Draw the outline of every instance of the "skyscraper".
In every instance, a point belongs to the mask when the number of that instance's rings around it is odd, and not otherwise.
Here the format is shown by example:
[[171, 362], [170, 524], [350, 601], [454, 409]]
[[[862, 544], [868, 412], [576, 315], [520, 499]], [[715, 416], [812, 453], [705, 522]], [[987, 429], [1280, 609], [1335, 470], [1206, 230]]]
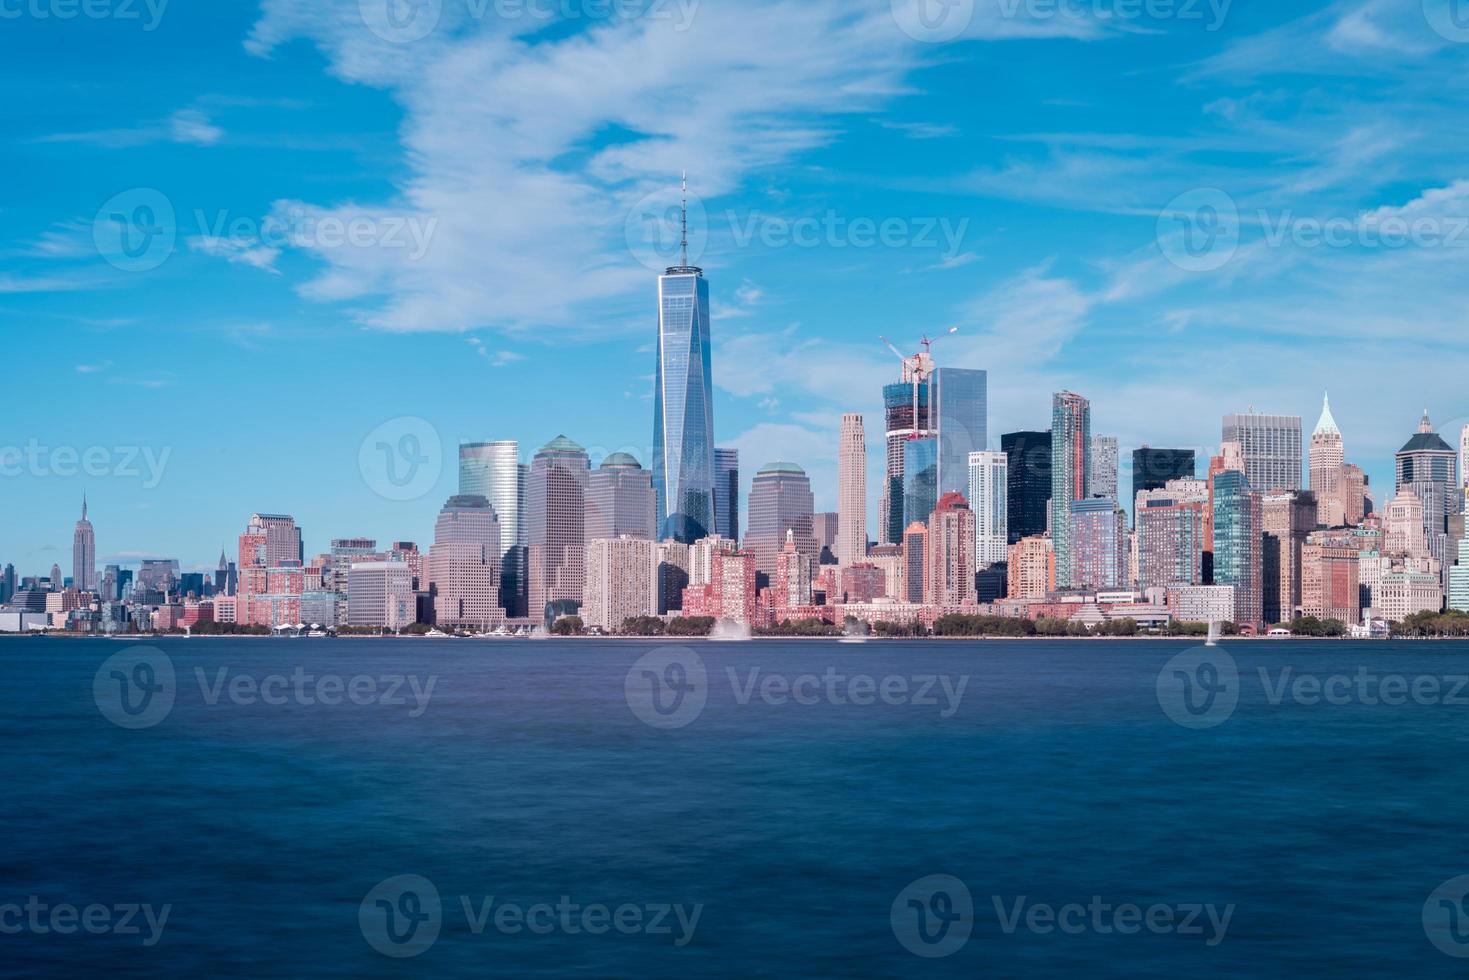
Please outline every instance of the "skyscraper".
[[384, 627], [397, 631], [414, 623], [416, 618], [411, 571], [406, 563], [387, 561], [352, 563], [346, 573], [348, 601], [345, 626]]
[[1261, 493], [1279, 490], [1302, 490], [1302, 419], [1298, 416], [1259, 414], [1251, 412], [1247, 414], [1232, 414], [1224, 416], [1222, 442], [1239, 444], [1243, 459], [1244, 473], [1251, 487]]
[[624, 537], [612, 539], [602, 538], [589, 540], [588, 546], [586, 590], [582, 618], [586, 624], [609, 632], [619, 630], [628, 619], [655, 614], [658, 605], [657, 547], [651, 539]]
[[715, 533], [738, 542], [740, 531], [740, 482], [739, 451], [734, 448], [716, 448], [714, 452], [715, 466], [715, 480], [714, 495], [716, 518]]
[[655, 380], [653, 477], [659, 522], [659, 538], [691, 543], [715, 531], [715, 482], [709, 289], [701, 268], [687, 264], [687, 208], [683, 209], [684, 232], [680, 265], [669, 267], [658, 280], [659, 318]]
[[1116, 436], [1093, 435], [1091, 439], [1088, 484], [1089, 495], [1095, 497], [1103, 497], [1117, 501], [1121, 500], [1118, 494], [1119, 486], [1119, 443]]
[[527, 529], [525, 521], [525, 500], [527, 467], [519, 461], [518, 442], [513, 439], [488, 442], [464, 443], [460, 448], [459, 494], [485, 496], [494, 512], [500, 529], [501, 543], [497, 558], [501, 567], [500, 600], [508, 616], [523, 616], [527, 614]]
[[1017, 544], [1022, 538], [1044, 535], [1049, 527], [1048, 516], [1052, 490], [1052, 433], [1048, 430], [1012, 432], [1001, 436], [1001, 448], [1007, 455], [1008, 473], [1008, 531], [1010, 544]]
[[1090, 468], [1091, 435], [1090, 428], [1090, 403], [1085, 397], [1067, 391], [1053, 395], [1051, 528], [1056, 557], [1057, 588], [1063, 590], [1075, 587], [1075, 568], [1072, 551], [1072, 502], [1086, 499], [1090, 496], [1087, 481]]
[[1303, 551], [1308, 535], [1317, 524], [1319, 507], [1313, 493], [1297, 491], [1281, 491], [1265, 494], [1262, 499], [1262, 616], [1267, 625], [1292, 621], [1302, 605], [1303, 571]]
[[1139, 492], [1164, 488], [1169, 481], [1179, 479], [1193, 479], [1196, 474], [1195, 450], [1157, 449], [1145, 446], [1132, 452], [1132, 492], [1130, 500], [1135, 501]]
[[910, 359], [904, 359], [900, 383], [883, 386], [885, 421], [886, 455], [885, 481], [880, 499], [880, 525], [881, 543], [901, 544], [908, 523], [914, 520], [926, 521], [929, 514], [907, 515], [904, 511], [906, 446], [911, 439], [932, 436], [929, 378], [933, 370], [932, 357], [926, 351]]
[[586, 517], [586, 537], [588, 541], [628, 537], [652, 541], [656, 531], [656, 503], [650, 475], [631, 454], [619, 452], [608, 456], [597, 470], [590, 473]]
[[[967, 494], [969, 479], [969, 454], [987, 449], [987, 372], [982, 370], [942, 367], [934, 370], [931, 382], [933, 416], [938, 439], [937, 491], [940, 496], [949, 493]], [[909, 514], [909, 519], [926, 519]]]
[[1253, 491], [1245, 474], [1236, 470], [1227, 470], [1214, 476], [1213, 519], [1213, 584], [1232, 586], [1234, 590], [1235, 622], [1242, 626], [1259, 627], [1263, 618], [1263, 566], [1262, 559], [1263, 519], [1261, 495]]
[[926, 601], [926, 577], [928, 529], [925, 523], [915, 522], [905, 530], [902, 543], [904, 570], [903, 576], [906, 591], [905, 598], [908, 603], [922, 603]]
[[[1459, 467], [1460, 481], [1462, 489], [1469, 491], [1469, 424], [1465, 424], [1460, 433]], [[1466, 509], [1469, 509], [1469, 502], [1466, 502]]]
[[930, 517], [927, 539], [927, 557], [924, 581], [924, 597], [928, 604], [944, 607], [972, 605], [976, 602], [974, 549], [975, 533], [975, 519], [962, 494], [955, 492], [943, 494]]
[[976, 523], [975, 564], [979, 570], [1008, 560], [1008, 457], [1004, 452], [979, 451], [969, 454], [968, 498]]
[[571, 614], [583, 600], [585, 568], [585, 529], [586, 498], [589, 481], [589, 459], [584, 449], [563, 435], [556, 438], [538, 451], [531, 465], [527, 497], [529, 614], [535, 619]]
[[1135, 498], [1135, 524], [1138, 543], [1138, 588], [1143, 590], [1203, 584], [1204, 512], [1208, 504], [1207, 483], [1189, 478], [1171, 481], [1162, 488], [1140, 491]]
[[438, 515], [433, 544], [430, 549], [427, 574], [434, 597], [435, 620], [439, 625], [482, 629], [500, 624], [505, 619], [498, 592], [501, 575], [497, 556], [503, 540], [496, 515], [488, 499], [482, 495], [463, 494], [450, 497]]
[[1073, 565], [1071, 589], [1108, 590], [1122, 588], [1126, 583], [1129, 554], [1126, 515], [1111, 498], [1093, 497], [1085, 500], [1072, 500], [1070, 506], [1070, 525], [1072, 538], [1070, 552]]
[[83, 592], [96, 592], [98, 587], [94, 529], [88, 518], [87, 502], [84, 495], [81, 519], [75, 524], [73, 543], [73, 588]]
[[838, 537], [835, 551], [840, 565], [845, 566], [865, 560], [867, 554], [866, 481], [867, 465], [864, 422], [862, 414], [849, 413], [842, 416], [839, 440], [839, 504]]
[[1329, 397], [1324, 397], [1321, 416], [1310, 438], [1308, 456], [1309, 488], [1316, 498], [1317, 508], [1316, 523], [1328, 529], [1345, 525], [1347, 511], [1343, 469], [1345, 462], [1343, 436], [1330, 410]]
[[813, 564], [819, 555], [812, 524], [814, 501], [809, 478], [799, 465], [783, 462], [773, 462], [763, 466], [754, 478], [748, 504], [748, 525], [744, 548], [753, 558], [756, 570], [766, 583], [775, 570], [777, 555], [784, 545], [788, 532], [793, 532], [797, 551]]
[[938, 487], [938, 439], [932, 436], [910, 438], [904, 443], [903, 464], [903, 486], [902, 507], [905, 518], [910, 522], [927, 522], [935, 509], [939, 498]]

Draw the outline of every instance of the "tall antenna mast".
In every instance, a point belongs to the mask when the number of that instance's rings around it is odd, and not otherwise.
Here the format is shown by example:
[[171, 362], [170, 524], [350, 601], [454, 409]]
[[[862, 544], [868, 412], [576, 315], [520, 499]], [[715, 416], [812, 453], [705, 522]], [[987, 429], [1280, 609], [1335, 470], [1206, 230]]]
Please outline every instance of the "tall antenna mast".
[[687, 234], [687, 173], [685, 169], [682, 174], [681, 223], [680, 265], [685, 268], [689, 267], [687, 252], [688, 247]]

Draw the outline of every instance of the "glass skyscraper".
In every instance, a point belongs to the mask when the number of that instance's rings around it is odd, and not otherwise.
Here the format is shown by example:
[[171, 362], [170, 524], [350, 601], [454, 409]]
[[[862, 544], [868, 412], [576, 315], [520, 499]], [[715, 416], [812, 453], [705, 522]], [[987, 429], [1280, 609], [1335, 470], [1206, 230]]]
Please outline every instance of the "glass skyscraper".
[[1052, 443], [1051, 432], [1047, 431], [1022, 431], [1001, 435], [1001, 446], [1008, 460], [1008, 535], [1010, 544], [1018, 543], [1022, 538], [1044, 535], [1048, 527], [1048, 510], [1052, 489], [1051, 464]]
[[733, 448], [716, 448], [714, 454], [715, 475], [714, 496], [717, 534], [732, 541], [739, 541], [740, 526], [739, 507], [739, 451]]
[[934, 415], [939, 443], [937, 473], [938, 495], [954, 492], [967, 495], [969, 491], [969, 454], [987, 449], [987, 372], [982, 370], [942, 367], [934, 370], [931, 383]]
[[[936, 437], [911, 438], [904, 443], [903, 482], [903, 514], [909, 523], [928, 523], [937, 505], [939, 497], [938, 490], [939, 441]], [[966, 493], [968, 488], [966, 467]]]
[[1253, 491], [1245, 473], [1232, 470], [1216, 474], [1213, 479], [1213, 584], [1233, 586], [1235, 591], [1235, 622], [1240, 625], [1259, 626], [1263, 616], [1263, 513], [1261, 496]]
[[883, 543], [902, 543], [907, 524], [914, 520], [926, 522], [931, 511], [910, 517], [905, 514], [904, 497], [905, 491], [904, 464], [907, 442], [914, 436], [931, 434], [930, 385], [926, 380], [915, 381], [905, 366], [905, 379], [899, 383], [886, 385], [883, 390], [886, 432], [886, 472], [881, 501], [880, 529]]
[[1128, 503], [1135, 503], [1137, 494], [1141, 491], [1163, 489], [1171, 479], [1194, 479], [1196, 466], [1195, 451], [1190, 449], [1161, 449], [1144, 446], [1132, 452], [1132, 493]]
[[460, 446], [459, 494], [483, 496], [488, 500], [498, 522], [502, 545], [499, 557], [501, 565], [500, 601], [507, 615], [514, 617], [527, 615], [527, 530], [524, 518], [527, 468], [519, 462], [518, 443], [512, 439], [491, 442], [465, 443]]
[[660, 538], [692, 543], [716, 531], [715, 478], [712, 408], [711, 331], [708, 284], [699, 268], [687, 265], [686, 253], [682, 265], [670, 267], [658, 280], [659, 304], [658, 344], [655, 383], [653, 474]]
[[1072, 502], [1087, 499], [1090, 495], [1088, 487], [1091, 448], [1090, 405], [1087, 399], [1075, 393], [1064, 391], [1053, 395], [1052, 444], [1052, 490], [1051, 527], [1056, 559], [1056, 586], [1062, 590], [1075, 588], [1075, 565], [1073, 553]]

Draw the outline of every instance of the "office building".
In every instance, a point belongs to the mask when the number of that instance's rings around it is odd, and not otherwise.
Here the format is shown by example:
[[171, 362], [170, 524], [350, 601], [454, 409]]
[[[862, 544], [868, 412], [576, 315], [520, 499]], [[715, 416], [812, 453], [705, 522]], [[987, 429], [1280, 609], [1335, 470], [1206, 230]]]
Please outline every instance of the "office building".
[[528, 573], [529, 612], [533, 620], [554, 619], [575, 613], [583, 598], [586, 549], [585, 527], [586, 501], [589, 483], [589, 459], [584, 449], [563, 435], [558, 437], [539, 450], [532, 461], [527, 489]]
[[1231, 619], [1242, 627], [1258, 628], [1263, 621], [1263, 520], [1261, 495], [1253, 491], [1246, 475], [1238, 471], [1230, 470], [1216, 475], [1213, 481], [1213, 512], [1214, 518], [1213, 579], [1214, 585], [1231, 586], [1235, 591], [1235, 614]]
[[924, 603], [926, 593], [926, 567], [928, 559], [928, 529], [925, 523], [915, 522], [906, 529], [903, 538], [903, 552], [902, 559], [905, 594], [903, 598], [910, 603]]
[[1089, 499], [1072, 501], [1070, 506], [1071, 552], [1073, 566], [1072, 589], [1093, 591], [1121, 589], [1127, 586], [1129, 550], [1126, 515], [1111, 498], [1094, 497]]
[[690, 585], [690, 545], [670, 540], [657, 543], [655, 553], [657, 584], [656, 613], [661, 616], [682, 610], [684, 590]]
[[715, 531], [715, 484], [711, 334], [709, 287], [701, 269], [688, 264], [686, 244], [678, 265], [670, 267], [658, 279], [658, 330], [654, 398], [653, 477], [659, 526], [657, 538], [691, 543]]
[[1302, 490], [1302, 417], [1252, 413], [1224, 416], [1222, 428], [1222, 442], [1238, 444], [1242, 457], [1243, 470], [1251, 488], [1261, 493], [1279, 490]]
[[1346, 525], [1348, 509], [1343, 469], [1345, 465], [1343, 436], [1333, 417], [1327, 396], [1323, 401], [1322, 414], [1311, 436], [1308, 455], [1309, 487], [1317, 502], [1316, 524], [1325, 528], [1334, 528]]
[[1172, 480], [1186, 479], [1191, 480], [1196, 477], [1196, 458], [1194, 450], [1164, 449], [1145, 446], [1132, 452], [1132, 494], [1129, 499], [1135, 501], [1139, 492], [1162, 489]]
[[515, 439], [462, 444], [460, 450], [459, 495], [481, 495], [488, 500], [500, 526], [501, 542], [497, 558], [501, 566], [500, 596], [502, 607], [508, 616], [523, 617], [528, 611], [526, 496], [528, 469], [520, 460], [518, 443]]
[[770, 579], [770, 584], [763, 594], [768, 608], [777, 613], [775, 617], [776, 623], [783, 620], [779, 613], [810, 606], [812, 602], [813, 587], [810, 561], [797, 550], [793, 532], [788, 532], [782, 550], [777, 554], [775, 569]]
[[585, 532], [587, 541], [628, 537], [652, 541], [656, 531], [656, 503], [651, 473], [643, 469], [637, 460], [628, 453], [619, 452], [609, 455], [589, 477]]
[[1071, 392], [1061, 392], [1053, 395], [1052, 440], [1052, 455], [1051, 532], [1056, 555], [1057, 587], [1063, 590], [1075, 588], [1075, 564], [1073, 560], [1072, 502], [1087, 499], [1090, 495], [1087, 484], [1090, 467], [1091, 434], [1090, 429], [1090, 404], [1086, 398]]
[[88, 506], [84, 495], [81, 517], [76, 523], [73, 536], [72, 577], [73, 587], [82, 592], [96, 592], [99, 586], [96, 563], [96, 549], [94, 528], [88, 518]]
[[1042, 600], [1056, 590], [1054, 550], [1049, 535], [1025, 537], [1010, 547], [1008, 557], [1008, 581], [1007, 590], [1009, 598], [1020, 599]]
[[[1326, 620], [1336, 620], [1348, 625], [1357, 625], [1361, 620], [1360, 553], [1349, 534], [1323, 529], [1309, 534], [1302, 548], [1301, 571], [1301, 615]], [[1289, 617], [1282, 616], [1274, 622], [1289, 622]]]
[[[885, 483], [882, 490], [880, 505], [881, 543], [901, 543], [907, 524], [914, 520], [927, 520], [928, 513], [915, 517], [904, 512], [906, 444], [914, 438], [932, 438], [934, 434], [930, 409], [930, 379], [933, 369], [932, 357], [925, 351], [910, 359], [904, 359], [900, 382], [884, 386], [883, 393], [884, 402], [886, 450]], [[937, 460], [934, 452], [934, 477], [936, 481]]]
[[975, 561], [978, 570], [1007, 561], [1009, 547], [1008, 456], [1004, 452], [978, 451], [970, 454], [968, 461], [969, 465], [968, 498], [976, 526]]
[[[947, 367], [939, 367], [934, 370], [931, 381], [931, 394], [937, 442], [937, 498], [948, 493], [968, 494], [969, 454], [987, 449], [987, 371]], [[918, 519], [913, 515], [906, 515], [909, 520]]]
[[975, 517], [961, 493], [951, 492], [942, 496], [931, 516], [927, 538], [927, 558], [924, 579], [924, 596], [927, 604], [944, 607], [976, 604], [974, 547], [975, 537]]
[[867, 553], [867, 497], [866, 478], [867, 460], [864, 421], [862, 414], [848, 413], [842, 416], [838, 450], [838, 531], [835, 552], [839, 564], [844, 565], [865, 561]]
[[435, 621], [440, 627], [462, 627], [482, 630], [500, 625], [505, 619], [498, 592], [501, 578], [498, 555], [503, 540], [496, 516], [488, 499], [481, 495], [455, 495], [448, 500], [438, 515], [428, 561], [429, 591], [432, 595]]
[[1278, 491], [1262, 495], [1262, 616], [1265, 624], [1273, 625], [1292, 621], [1303, 606], [1303, 551], [1308, 535], [1317, 526], [1319, 509], [1314, 493], [1298, 491]]
[[740, 540], [740, 471], [738, 450], [733, 448], [716, 448], [714, 452], [715, 478], [714, 494], [716, 517], [715, 533], [732, 540]]
[[1208, 496], [1207, 483], [1189, 477], [1168, 481], [1163, 487], [1139, 491], [1135, 499], [1135, 516], [1137, 551], [1137, 588], [1141, 590], [1203, 584], [1203, 539]]
[[416, 612], [411, 570], [405, 562], [374, 561], [350, 564], [346, 575], [348, 595], [346, 625], [357, 627], [385, 627], [396, 632], [416, 622]]
[[1047, 431], [1020, 431], [1002, 435], [1001, 446], [1007, 457], [1008, 477], [1008, 532], [1010, 544], [1015, 544], [1024, 538], [1044, 535], [1048, 532], [1052, 483], [1052, 432]]
[[762, 585], [768, 583], [775, 570], [777, 556], [783, 548], [788, 532], [793, 532], [797, 550], [813, 564], [817, 562], [819, 555], [813, 524], [814, 499], [809, 478], [801, 467], [793, 463], [773, 462], [762, 467], [754, 478], [748, 503], [748, 523], [744, 547], [753, 560]]
[[1088, 481], [1088, 492], [1091, 497], [1100, 497], [1121, 501], [1119, 494], [1119, 469], [1120, 463], [1119, 442], [1116, 436], [1094, 435], [1091, 438]]

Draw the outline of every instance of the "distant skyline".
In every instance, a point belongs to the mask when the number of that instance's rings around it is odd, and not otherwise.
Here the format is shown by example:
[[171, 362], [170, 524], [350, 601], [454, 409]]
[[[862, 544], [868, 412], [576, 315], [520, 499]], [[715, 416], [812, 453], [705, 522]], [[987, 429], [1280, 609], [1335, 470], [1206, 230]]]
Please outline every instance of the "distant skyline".
[[[1416, 4], [1379, 0], [1223, 5], [1222, 20], [1102, 21], [982, 2], [956, 38], [913, 37], [905, 3], [762, 2], [691, 4], [688, 20], [463, 20], [456, 4], [424, 39], [382, 38], [364, 23], [359, 0], [267, 0], [257, 5], [168, 5], [158, 19], [7, 19], [7, 158], [0, 298], [11, 358], [0, 447], [45, 447], [49, 463], [0, 476], [11, 518], [0, 527], [0, 559], [31, 575], [66, 566], [83, 493], [96, 529], [98, 564], [160, 556], [211, 569], [257, 510], [294, 514], [314, 552], [335, 536], [425, 541], [456, 482], [458, 443], [517, 439], [523, 460], [561, 432], [602, 455], [625, 449], [650, 468], [656, 277], [670, 261], [680, 172], [691, 177], [691, 258], [711, 280], [715, 445], [740, 448], [743, 492], [764, 462], [795, 460], [810, 474], [818, 510], [836, 510], [840, 416], [866, 416], [870, 532], [882, 483], [881, 390], [898, 372], [878, 333], [909, 349], [922, 334], [961, 327], [935, 354], [940, 365], [988, 370], [989, 436], [1048, 425], [1050, 393], [1069, 388], [1091, 401], [1093, 431], [1118, 437], [1126, 488], [1131, 450], [1143, 445], [1217, 453], [1221, 416], [1249, 409], [1316, 420], [1327, 389], [1349, 460], [1366, 469], [1380, 507], [1391, 493], [1393, 458], [1425, 409], [1453, 447], [1466, 416], [1469, 185], [1462, 125], [1469, 47]], [[407, 501], [375, 492], [360, 470], [386, 422], [393, 436], [433, 434], [438, 476]], [[1429, 223], [1406, 247], [1382, 247], [1368, 234], [1395, 221]], [[1205, 205], [1240, 222], [1186, 247]], [[63, 449], [113, 474], [68, 476]], [[1343, 241], [1313, 238], [1313, 222], [1347, 227]], [[597, 80], [558, 88], [549, 77]]]

